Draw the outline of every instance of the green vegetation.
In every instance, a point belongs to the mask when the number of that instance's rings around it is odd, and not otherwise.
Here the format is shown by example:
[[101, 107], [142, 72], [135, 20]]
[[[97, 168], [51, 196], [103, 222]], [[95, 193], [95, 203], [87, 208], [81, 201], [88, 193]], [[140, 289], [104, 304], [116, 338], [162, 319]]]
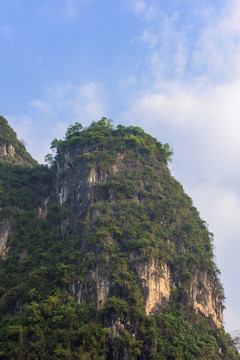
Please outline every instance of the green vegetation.
[[[24, 141], [19, 141], [16, 134], [13, 130], [8, 124], [6, 119], [0, 116], [0, 162], [8, 162], [16, 164], [20, 164], [29, 166], [33, 166], [37, 164], [37, 163], [26, 150], [24, 145]], [[14, 155], [10, 155], [12, 150], [11, 147], [15, 148], [13, 149]]]
[[[85, 129], [78, 123], [68, 128], [64, 140], [60, 140], [54, 139], [51, 148], [57, 151], [57, 154], [54, 160], [59, 160], [67, 147], [68, 151], [73, 150], [77, 147], [82, 146], [93, 147], [88, 155], [92, 160], [93, 162], [98, 163], [101, 157], [111, 153], [111, 160], [109, 156], [105, 162], [108, 166], [112, 164], [108, 160], [114, 161], [114, 156], [118, 153], [125, 153], [133, 150], [138, 152], [143, 155], [146, 154], [148, 155], [157, 152], [160, 161], [168, 162], [171, 158], [172, 152], [170, 149], [168, 143], [163, 145], [154, 138], [147, 134], [139, 127], [132, 126], [126, 127], [122, 125], [118, 125], [116, 129], [114, 128], [110, 119], [102, 118], [99, 122], [92, 122], [91, 126]], [[103, 154], [98, 154], [101, 150]]]
[[42, 166], [38, 165], [33, 168], [25, 166], [15, 165], [7, 163], [0, 162], [0, 171], [1, 175], [0, 184], [0, 207], [18, 207], [25, 210], [29, 209], [33, 209], [33, 207], [40, 206], [43, 198], [48, 196], [51, 186], [51, 182], [52, 178], [49, 170], [46, 166]]
[[[163, 145], [140, 128], [119, 126], [115, 129], [111, 121], [105, 118], [85, 129], [79, 123], [69, 126], [64, 140], [53, 140], [52, 147], [56, 154], [47, 156], [50, 167], [0, 163], [0, 234], [7, 220], [11, 227], [7, 243], [8, 253], [0, 259], [0, 359], [40, 360], [57, 359], [105, 360], [126, 358], [139, 360], [198, 359], [240, 359], [233, 341], [223, 328], [216, 328], [211, 320], [192, 310], [189, 295], [192, 278], [199, 272], [204, 272], [216, 279], [215, 295], [224, 298], [213, 259], [212, 236], [180, 184], [170, 175], [167, 165], [172, 153], [167, 144]], [[153, 259], [157, 262], [160, 275], [164, 265], [169, 266], [175, 287], [172, 291], [169, 304], [154, 316], [146, 316], [144, 305], [147, 295], [137, 273], [141, 265], [150, 263]], [[109, 295], [105, 302], [97, 298], [96, 276], [109, 282]], [[61, 206], [56, 195], [67, 184], [70, 195]], [[94, 169], [100, 180], [89, 183], [89, 169]]]

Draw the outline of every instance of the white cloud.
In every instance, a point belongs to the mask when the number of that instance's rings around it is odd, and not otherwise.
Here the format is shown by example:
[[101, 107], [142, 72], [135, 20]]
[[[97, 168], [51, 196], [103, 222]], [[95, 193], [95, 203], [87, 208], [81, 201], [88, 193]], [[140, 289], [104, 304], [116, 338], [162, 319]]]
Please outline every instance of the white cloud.
[[135, 36], [134, 40], [141, 40], [143, 45], [149, 47], [147, 54], [149, 61], [148, 68], [144, 62], [145, 72], [150, 71], [155, 81], [162, 79], [185, 78], [187, 81], [192, 80], [196, 77], [206, 76], [216, 83], [225, 83], [230, 80], [233, 81], [240, 73], [240, 4], [238, 0], [227, 0], [224, 6], [213, 7], [211, 2], [208, 4], [204, 3], [204, 9], [201, 3], [197, 2], [193, 8], [189, 8], [187, 14], [180, 8], [173, 4], [168, 7], [172, 10], [164, 12], [160, 2], [158, 3], [148, 0], [132, 0], [125, 4], [125, 9], [146, 20], [145, 27], [139, 35]]
[[[233, 307], [227, 306], [227, 307], [224, 313], [224, 324], [227, 331], [231, 332], [235, 330], [239, 330], [240, 319], [240, 315], [238, 307]], [[231, 324], [231, 328], [228, 329], [228, 324]], [[232, 335], [234, 336], [234, 332]]]
[[213, 182], [202, 182], [200, 183], [189, 184], [187, 188], [188, 193], [193, 197], [196, 207], [200, 209], [202, 217], [209, 223], [210, 229], [215, 235], [219, 254], [224, 258], [224, 252], [226, 240], [228, 240], [228, 244], [234, 255], [237, 247], [240, 252], [240, 245], [237, 234], [240, 234], [240, 197], [233, 188], [229, 188], [224, 185], [219, 185]]
[[64, 114], [67, 113], [69, 118], [71, 115], [72, 121], [81, 119], [85, 122], [96, 120], [101, 114], [105, 114], [104, 105], [104, 89], [102, 84], [91, 83], [79, 86], [74, 86], [69, 83], [68, 84], [56, 85], [52, 87], [48, 87], [44, 88], [43, 99], [34, 99], [28, 104], [36, 108], [45, 114], [54, 118], [59, 117], [60, 113]]
[[202, 83], [190, 86], [180, 82], [176, 83], [162, 83], [162, 92], [156, 91], [150, 92], [138, 98], [124, 114], [125, 121], [129, 122], [135, 119], [135, 122], [150, 130], [161, 138], [163, 129], [168, 135], [172, 146], [177, 149], [178, 158], [182, 157], [191, 162], [194, 153], [195, 161], [195, 165], [189, 163], [188, 170], [189, 172], [192, 165], [195, 170], [199, 165], [199, 171], [205, 179], [212, 177], [224, 179], [229, 179], [235, 176], [240, 176], [240, 168], [235, 166], [238, 161], [240, 150], [240, 104], [239, 100], [240, 86], [240, 80], [231, 84], [215, 86], [211, 86], [207, 83]]
[[226, 309], [224, 312], [224, 320], [227, 330], [231, 331], [239, 328], [240, 310], [238, 305], [239, 289], [236, 285], [239, 277], [238, 260], [240, 249], [239, 235], [240, 233], [240, 197], [233, 188], [229, 188], [224, 185], [220, 186], [212, 182], [207, 183], [197, 183], [191, 184], [187, 189], [188, 194], [194, 199], [194, 205], [200, 210], [200, 214], [203, 219], [206, 219], [209, 224], [209, 230], [214, 233], [214, 239], [216, 261], [222, 273], [221, 277], [224, 285], [226, 300]]
[[[235, 307], [226, 306], [226, 310], [224, 312], [224, 325], [227, 331], [229, 331], [234, 338], [234, 334], [233, 331], [237, 329], [239, 334], [240, 315], [239, 310], [237, 306]], [[227, 324], [231, 324], [231, 328], [229, 325]]]
[[[179, 124], [184, 124], [192, 118], [192, 113], [194, 112], [195, 98], [193, 95], [189, 94], [189, 96], [183, 92], [183, 93], [167, 95], [167, 94], [163, 92], [161, 93], [150, 93], [145, 95], [137, 100], [125, 114], [125, 118], [128, 122], [131, 119], [135, 119], [144, 125], [145, 121], [153, 128], [160, 125], [161, 123], [178, 125]], [[180, 116], [176, 116], [177, 113]]]

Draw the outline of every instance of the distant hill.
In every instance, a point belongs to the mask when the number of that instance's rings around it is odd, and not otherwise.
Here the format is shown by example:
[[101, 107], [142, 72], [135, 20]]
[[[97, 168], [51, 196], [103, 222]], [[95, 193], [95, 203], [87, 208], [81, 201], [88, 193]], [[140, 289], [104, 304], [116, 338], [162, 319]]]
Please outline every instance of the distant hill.
[[19, 141], [16, 134], [13, 130], [8, 124], [7, 120], [0, 115], [0, 160], [8, 163], [26, 165], [33, 166], [37, 164], [37, 163], [26, 150], [24, 144]]

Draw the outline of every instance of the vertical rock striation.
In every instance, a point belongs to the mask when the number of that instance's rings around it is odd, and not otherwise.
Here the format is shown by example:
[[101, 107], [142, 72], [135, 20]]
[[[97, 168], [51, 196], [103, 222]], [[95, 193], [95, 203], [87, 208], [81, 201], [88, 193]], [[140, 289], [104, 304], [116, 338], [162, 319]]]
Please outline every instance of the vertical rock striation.
[[0, 218], [0, 257], [5, 258], [7, 254], [8, 250], [7, 244], [8, 236], [10, 235], [11, 231], [11, 227], [8, 218], [7, 218], [4, 217]]

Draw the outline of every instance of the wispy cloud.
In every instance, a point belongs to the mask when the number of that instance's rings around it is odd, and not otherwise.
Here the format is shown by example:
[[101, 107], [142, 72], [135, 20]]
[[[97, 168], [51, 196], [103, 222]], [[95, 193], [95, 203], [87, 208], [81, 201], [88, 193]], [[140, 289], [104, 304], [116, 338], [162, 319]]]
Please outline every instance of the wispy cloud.
[[87, 123], [94, 120], [101, 115], [105, 113], [104, 106], [104, 88], [102, 84], [90, 83], [78, 86], [68, 83], [66, 84], [59, 84], [52, 87], [45, 87], [43, 91], [43, 99], [35, 99], [30, 102], [29, 105], [36, 108], [43, 113], [55, 118], [68, 113], [72, 121], [79, 121], [79, 119]]
[[232, 1], [228, 1], [223, 9], [219, 12], [212, 14], [201, 31], [198, 41], [196, 43], [195, 50], [193, 54], [194, 65], [205, 71], [216, 80], [227, 81], [235, 79], [240, 75], [240, 24], [239, 20], [240, 16], [240, 5], [239, 1], [234, 0]]
[[37, 99], [30, 101], [29, 105], [34, 107], [38, 109], [43, 113], [49, 116], [53, 116], [54, 114], [53, 108], [52, 104], [42, 101], [38, 99]]
[[107, 107], [105, 97], [105, 89], [103, 85], [98, 83], [89, 83], [77, 86], [70, 83], [64, 84], [57, 84], [51, 87], [45, 87], [41, 98], [33, 99], [29, 104], [29, 113], [32, 119], [34, 118], [37, 123], [41, 123], [41, 119], [43, 116], [48, 118], [48, 129], [39, 129], [45, 139], [39, 147], [39, 138], [34, 138], [35, 142], [31, 150], [33, 155], [37, 158], [38, 161], [43, 162], [44, 157], [49, 151], [49, 146], [54, 137], [61, 138], [63, 137], [68, 126], [78, 121], [85, 126], [99, 119], [103, 116], [107, 116]]
[[144, 29], [140, 37], [139, 38], [140, 40], [144, 42], [150, 46], [150, 48], [154, 48], [157, 45], [158, 41], [158, 36], [156, 34], [152, 33], [147, 29]]
[[216, 82], [223, 82], [233, 78], [236, 74], [240, 74], [240, 4], [238, 0], [228, 0], [224, 6], [214, 8], [212, 3], [204, 3], [204, 5], [197, 1], [194, 7], [188, 9], [188, 13], [185, 15], [183, 8], [178, 8], [174, 5], [169, 7], [172, 11], [162, 11], [161, 4], [150, 0], [132, 0], [124, 7], [134, 15], [149, 20], [145, 24], [141, 34], [133, 39], [142, 41], [143, 46], [149, 46], [148, 50], [149, 66], [147, 70], [157, 79], [190, 78], [206, 76]]
[[[107, 116], [108, 112], [105, 97], [105, 89], [103, 85], [98, 83], [89, 83], [82, 85], [74, 85], [70, 83], [65, 83], [43, 88], [42, 94], [41, 98], [30, 100], [28, 110], [25, 114], [18, 116], [7, 115], [6, 117], [11, 125], [17, 133], [19, 138], [26, 141], [28, 150], [35, 159], [44, 164], [44, 156], [48, 153], [51, 142], [54, 138], [63, 138], [68, 126], [78, 121], [87, 127], [93, 121], [97, 121], [103, 116]], [[47, 127], [42, 125], [43, 117], [45, 123], [47, 119]]]
[[[187, 145], [185, 157], [187, 155], [187, 147], [192, 144], [196, 152], [199, 162], [202, 154], [208, 153], [201, 169], [205, 174], [219, 176], [225, 179], [227, 175], [240, 175], [240, 170], [233, 165], [238, 161], [237, 155], [240, 151], [240, 107], [239, 103], [240, 83], [240, 74], [237, 70], [240, 65], [240, 24], [238, 20], [240, 15], [240, 3], [234, 0], [228, 2], [224, 9], [217, 11], [210, 8], [208, 14], [204, 14], [204, 22], [199, 30], [196, 46], [189, 48], [190, 40], [190, 35], [177, 28], [177, 17], [170, 20], [166, 17], [162, 25], [164, 30], [162, 33], [144, 30], [141, 40], [149, 42], [149, 46], [154, 48], [146, 57], [144, 63], [146, 69], [145, 74], [150, 73], [148, 77], [148, 88], [140, 92], [139, 96], [132, 103], [124, 115], [126, 120], [135, 119], [143, 125], [148, 124], [149, 130], [157, 128], [164, 127], [176, 145], [180, 146], [179, 130]], [[196, 66], [197, 58], [199, 67], [205, 67], [205, 71], [193, 71], [193, 67]], [[175, 75], [171, 78], [171, 71]], [[214, 21], [208, 15], [211, 14]], [[225, 172], [221, 170], [224, 166]]]
[[131, 12], [140, 17], [148, 22], [150, 22], [158, 16], [158, 9], [156, 5], [152, 3], [151, 3], [147, 0], [122, 0], [122, 6], [125, 11]]

